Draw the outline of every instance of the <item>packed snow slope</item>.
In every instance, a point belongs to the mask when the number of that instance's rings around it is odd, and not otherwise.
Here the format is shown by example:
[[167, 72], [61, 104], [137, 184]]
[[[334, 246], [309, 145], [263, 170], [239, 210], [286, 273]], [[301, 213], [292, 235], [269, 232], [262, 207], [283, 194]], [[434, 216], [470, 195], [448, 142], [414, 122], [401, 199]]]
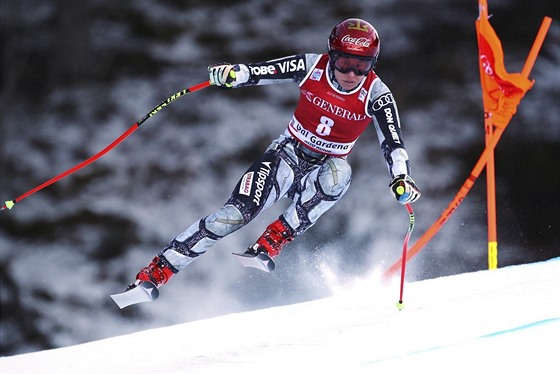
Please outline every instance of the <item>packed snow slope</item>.
[[[19, 202], [13, 209], [0, 212], [0, 357], [70, 346], [218, 316], [316, 300], [332, 296], [325, 280], [324, 266], [341, 281], [369, 274], [376, 266], [387, 266], [398, 259], [408, 223], [407, 211], [395, 201], [388, 187], [390, 179], [373, 125], [361, 136], [348, 159], [352, 167], [352, 185], [346, 194], [313, 228], [288, 245], [279, 258], [274, 274], [249, 273], [230, 253], [248, 248], [291, 202], [284, 198], [240, 230], [221, 241], [173, 279], [156, 304], [120, 312], [106, 295], [121, 291], [154, 256], [187, 227], [222, 206], [245, 171], [287, 127], [300, 96], [299, 85], [290, 83], [228, 90], [212, 87], [189, 94], [165, 108], [103, 158]], [[288, 0], [202, 1], [164, 0], [121, 1], [107, 0], [1, 0], [0, 11], [0, 202], [10, 201], [103, 150], [153, 108], [174, 93], [208, 79], [207, 65], [222, 62], [253, 63], [298, 53], [325, 53], [331, 28], [346, 17], [359, 17], [374, 23], [381, 38], [381, 52], [376, 71], [397, 98], [405, 145], [411, 160], [412, 175], [423, 195], [414, 205], [416, 224], [411, 244], [435, 222], [463, 184], [484, 149], [485, 136], [475, 24], [478, 14], [478, 0], [356, 0], [350, 1]], [[536, 83], [524, 98], [495, 151], [499, 267], [543, 261], [560, 256], [560, 162], [560, 49], [560, 2], [547, 0], [488, 0], [492, 23], [503, 44], [507, 70], [520, 72], [544, 16], [551, 16], [554, 20], [530, 76]], [[483, 174], [443, 228], [410, 263], [406, 274], [410, 282], [486, 269], [488, 240], [485, 178]], [[167, 350], [167, 344], [152, 343]]]
[[[437, 278], [405, 284], [404, 310], [399, 311], [397, 307], [399, 279], [384, 285], [375, 274], [350, 284], [340, 285], [332, 297], [303, 303], [233, 314], [125, 335], [68, 347], [0, 358], [1, 373], [162, 373], [177, 372], [193, 374], [204, 373], [330, 373], [495, 373], [560, 373], [560, 360], [557, 349], [560, 339], [560, 259], [556, 258], [548, 261]], [[154, 304], [144, 304], [144, 308], [151, 308]]]

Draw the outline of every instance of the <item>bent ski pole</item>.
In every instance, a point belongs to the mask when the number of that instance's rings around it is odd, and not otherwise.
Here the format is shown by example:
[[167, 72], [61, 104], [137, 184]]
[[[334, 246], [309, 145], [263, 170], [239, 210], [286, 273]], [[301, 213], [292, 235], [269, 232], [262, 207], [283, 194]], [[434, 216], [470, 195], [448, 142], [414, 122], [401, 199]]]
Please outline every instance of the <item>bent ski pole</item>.
[[193, 92], [209, 86], [211, 82], [207, 81], [182, 90], [169, 97], [164, 101], [154, 108], [148, 113], [133, 125], [119, 137], [104, 149], [87, 159], [71, 168], [23, 194], [15, 199], [6, 201], [0, 210], [8, 209], [12, 209], [14, 205], [27, 197], [52, 184], [92, 163], [103, 156], [114, 148], [137, 129], [142, 124], [160, 111], [172, 102], [185, 95], [190, 92]]
[[408, 246], [411, 235], [414, 228], [415, 220], [414, 212], [412, 208], [411, 204], [404, 204], [409, 214], [409, 224], [407, 232], [404, 239], [402, 255], [401, 274], [400, 293], [399, 300], [396, 307], [400, 310], [404, 309], [403, 300], [403, 295], [405, 275], [406, 263], [407, 254]]

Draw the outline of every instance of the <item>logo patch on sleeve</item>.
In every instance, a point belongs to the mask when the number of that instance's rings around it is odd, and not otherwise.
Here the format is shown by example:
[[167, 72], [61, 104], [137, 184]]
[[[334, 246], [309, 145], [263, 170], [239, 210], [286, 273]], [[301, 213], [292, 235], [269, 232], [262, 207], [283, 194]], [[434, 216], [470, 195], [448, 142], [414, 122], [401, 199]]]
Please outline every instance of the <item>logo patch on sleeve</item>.
[[254, 175], [254, 172], [247, 172], [242, 178], [239, 189], [239, 194], [250, 196], [251, 192]]
[[321, 78], [324, 72], [324, 70], [322, 69], [314, 69], [310, 77], [311, 80], [319, 81]]

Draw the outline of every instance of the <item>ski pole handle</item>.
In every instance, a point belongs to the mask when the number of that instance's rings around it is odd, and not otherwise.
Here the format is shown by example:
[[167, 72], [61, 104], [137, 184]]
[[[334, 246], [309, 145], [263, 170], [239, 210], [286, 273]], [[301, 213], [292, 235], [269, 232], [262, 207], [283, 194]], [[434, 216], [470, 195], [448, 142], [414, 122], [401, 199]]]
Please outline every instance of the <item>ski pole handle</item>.
[[400, 196], [404, 194], [406, 190], [404, 183], [404, 181], [400, 181], [392, 187], [394, 195]]

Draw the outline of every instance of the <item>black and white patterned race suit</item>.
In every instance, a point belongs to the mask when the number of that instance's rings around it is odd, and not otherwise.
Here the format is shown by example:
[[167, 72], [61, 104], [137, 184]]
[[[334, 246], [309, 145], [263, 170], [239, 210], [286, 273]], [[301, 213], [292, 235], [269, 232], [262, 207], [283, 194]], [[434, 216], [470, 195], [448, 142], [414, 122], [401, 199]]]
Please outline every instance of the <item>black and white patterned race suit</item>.
[[[344, 195], [350, 185], [352, 171], [345, 158], [368, 123], [373, 123], [391, 177], [401, 174], [409, 174], [409, 163], [401, 132], [398, 111], [391, 92], [373, 71], [364, 77], [362, 84], [352, 91], [342, 91], [330, 69], [325, 54], [300, 54], [258, 63], [237, 65], [237, 82], [234, 87], [252, 86], [288, 82], [294, 82], [300, 85], [300, 100], [287, 130], [269, 146], [265, 153], [252, 164], [236, 185], [228, 201], [214, 213], [194, 223], [170, 242], [159, 254], [177, 271], [183, 269], [196, 258], [207, 251], [215, 242], [246, 225], [262, 211], [283, 197], [291, 198], [293, 202], [279, 218], [292, 229], [295, 237], [309, 228]], [[313, 124], [316, 120], [318, 124], [316, 130]]]
[[216, 241], [246, 225], [261, 212], [283, 197], [290, 198], [293, 202], [281, 216], [297, 236], [315, 224], [321, 215], [334, 205], [336, 201], [342, 197], [349, 187], [351, 179], [351, 169], [345, 158], [328, 156], [313, 152], [301, 146], [286, 132], [273, 142], [262, 156], [252, 164], [237, 184], [226, 204], [214, 213], [193, 224], [185, 231], [174, 239], [161, 253], [176, 270], [181, 270], [197, 257], [207, 251]]

